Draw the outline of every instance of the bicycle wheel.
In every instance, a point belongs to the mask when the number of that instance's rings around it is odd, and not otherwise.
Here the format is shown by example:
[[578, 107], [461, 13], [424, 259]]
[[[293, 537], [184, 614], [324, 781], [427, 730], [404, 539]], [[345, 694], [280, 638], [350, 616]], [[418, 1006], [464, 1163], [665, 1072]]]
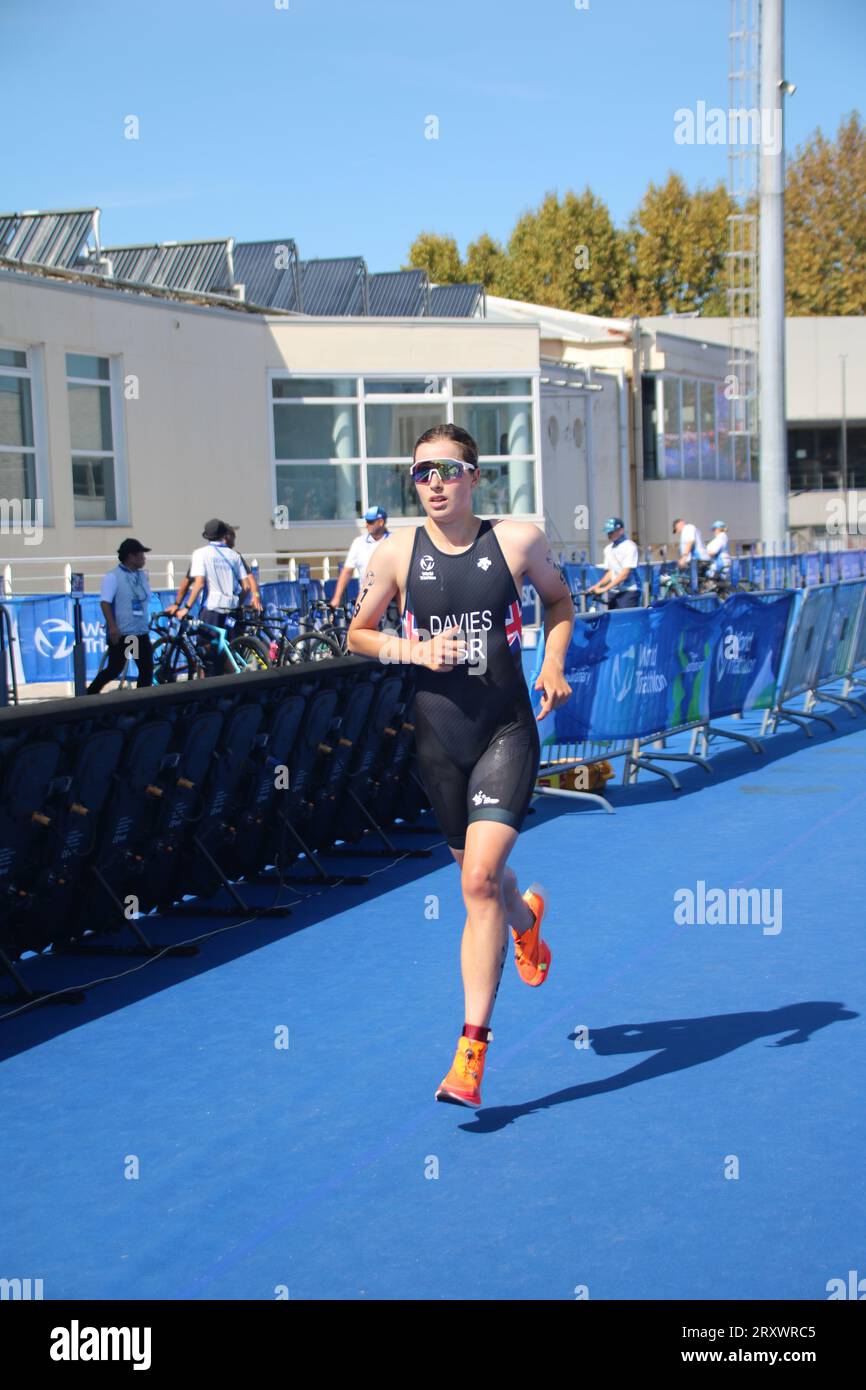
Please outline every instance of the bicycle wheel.
[[233, 639], [229, 644], [229, 650], [236, 661], [240, 662], [242, 669], [251, 670], [259, 670], [268, 669], [272, 664], [269, 655], [268, 645], [258, 637], [247, 634]]
[[167, 684], [199, 678], [205, 673], [192, 648], [178, 637], [162, 637], [153, 644], [153, 684]]
[[286, 642], [281, 664], [292, 665], [307, 662], [329, 660], [337, 658], [342, 654], [337, 641], [324, 633], [317, 632], [302, 635]]

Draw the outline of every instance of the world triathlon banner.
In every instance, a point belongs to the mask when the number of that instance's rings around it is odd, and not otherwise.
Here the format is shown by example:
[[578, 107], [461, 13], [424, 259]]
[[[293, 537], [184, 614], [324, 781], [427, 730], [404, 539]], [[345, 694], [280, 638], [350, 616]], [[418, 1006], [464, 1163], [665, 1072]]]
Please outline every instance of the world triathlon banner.
[[[73, 681], [74, 601], [70, 596], [61, 594], [41, 597], [7, 598], [3, 600], [12, 621], [17, 679], [23, 682]], [[97, 674], [106, 649], [105, 624], [98, 595], [87, 595], [80, 598], [82, 637], [85, 654], [85, 668], [88, 682]], [[157, 591], [152, 595], [151, 612], [156, 613], [174, 600], [174, 591]]]
[[[540, 727], [545, 744], [642, 737], [743, 710], [771, 708], [777, 687], [793, 592], [763, 596], [737, 595], [712, 609], [679, 599], [652, 608], [623, 610], [577, 620], [564, 671], [573, 692], [567, 703], [552, 714], [552, 728]], [[541, 641], [532, 686], [540, 671], [544, 648]], [[540, 707], [541, 693], [531, 690], [535, 713]]]

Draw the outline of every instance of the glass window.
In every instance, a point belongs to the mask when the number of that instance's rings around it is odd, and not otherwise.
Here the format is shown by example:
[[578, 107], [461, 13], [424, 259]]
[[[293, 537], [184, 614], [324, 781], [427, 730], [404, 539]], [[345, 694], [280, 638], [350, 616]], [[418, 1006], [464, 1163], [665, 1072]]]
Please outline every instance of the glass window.
[[0, 446], [13, 447], [27, 446], [33, 447], [33, 432], [32, 407], [30, 381], [27, 377], [16, 377], [0, 376]]
[[531, 394], [531, 383], [529, 378], [453, 378], [453, 393], [454, 397], [469, 396], [527, 396]]
[[687, 478], [699, 478], [699, 455], [697, 409], [697, 381], [682, 378], [681, 387], [681, 430], [683, 445], [683, 475]]
[[534, 472], [532, 462], [513, 460], [499, 465], [486, 463], [481, 465], [481, 476], [474, 495], [474, 509], [478, 514], [502, 516], [531, 514], [535, 511]]
[[454, 402], [454, 422], [471, 433], [478, 444], [480, 456], [490, 455], [529, 454], [533, 453], [531, 402], [522, 403], [472, 404]]
[[112, 431], [110, 390], [108, 386], [90, 386], [70, 383], [68, 388], [72, 449], [107, 451], [112, 451]]
[[847, 426], [847, 486], [856, 489], [866, 489], [866, 427], [858, 426]]
[[27, 365], [26, 351], [10, 349], [0, 349], [0, 366], [26, 369]]
[[68, 377], [108, 381], [110, 377], [109, 362], [108, 358], [80, 354], [66, 353], [66, 369]]
[[656, 377], [644, 375], [641, 380], [642, 402], [642, 425], [644, 477], [648, 479], [658, 479], [657, 417], [656, 400]]
[[701, 382], [699, 388], [700, 426], [700, 474], [702, 478], [708, 479], [717, 477], [717, 457], [715, 419], [715, 393], [714, 384], [707, 382]]
[[288, 508], [289, 524], [293, 521], [354, 520], [360, 515], [361, 507], [360, 465], [345, 463], [325, 464], [278, 464], [276, 469], [277, 503]]
[[329, 397], [355, 397], [357, 393], [356, 378], [298, 378], [275, 378], [272, 383], [274, 399], [287, 399]]
[[325, 459], [358, 457], [357, 423], [357, 407], [353, 404], [339, 405], [275, 404], [273, 408], [276, 459]]
[[109, 358], [67, 353], [66, 358], [68, 376], [86, 379], [82, 381], [69, 380], [67, 386], [72, 462], [74, 513], [77, 522], [118, 521], [113, 425]]
[[428, 376], [423, 378], [395, 380], [365, 378], [364, 383], [365, 395], [380, 394], [441, 394], [445, 388], [445, 378]]
[[113, 459], [75, 456], [72, 464], [75, 519], [80, 522], [117, 520], [117, 508], [115, 491]]
[[0, 495], [8, 501], [12, 499], [34, 500], [36, 492], [34, 454], [0, 450]]
[[366, 404], [366, 448], [368, 457], [410, 459], [416, 441], [423, 432], [432, 427], [446, 422], [446, 407], [444, 403], [427, 405], [394, 403], [394, 404]]
[[416, 517], [424, 515], [419, 499], [418, 489], [411, 479], [408, 464], [371, 463], [366, 466], [369, 506], [382, 505], [390, 517]]
[[665, 477], [681, 477], [681, 432], [680, 409], [680, 380], [675, 377], [665, 377], [662, 382], [663, 394], [663, 420], [665, 473]]
[[748, 449], [748, 435], [739, 432], [733, 436], [735, 477], [738, 480], [750, 480]]
[[[424, 515], [406, 466], [419, 435], [452, 419], [476, 437], [482, 458], [511, 458], [511, 462], [486, 470], [478, 490], [477, 509], [492, 515], [531, 514], [536, 508], [532, 378], [492, 376], [472, 378], [413, 374], [369, 377], [363, 379], [364, 413], [362, 431], [357, 378], [271, 377], [275, 468], [279, 501], [297, 521], [353, 519], [360, 513], [360, 495], [397, 517], [418, 517]], [[466, 396], [455, 400], [455, 386]]]
[[731, 401], [725, 393], [725, 387], [720, 384], [716, 386], [717, 446], [718, 462], [718, 478], [729, 480], [733, 478], [733, 466], [730, 434], [731, 422]]
[[[29, 374], [13, 375], [0, 374], [0, 493], [7, 500], [36, 501], [36, 464], [31, 380]], [[23, 350], [3, 349], [0, 353], [0, 365], [27, 373], [27, 354]]]

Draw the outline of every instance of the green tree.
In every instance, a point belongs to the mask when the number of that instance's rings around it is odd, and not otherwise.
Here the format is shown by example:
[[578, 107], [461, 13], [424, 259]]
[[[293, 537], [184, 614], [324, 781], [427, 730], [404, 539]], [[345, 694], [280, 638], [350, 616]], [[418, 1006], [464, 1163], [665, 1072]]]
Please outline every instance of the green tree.
[[485, 232], [467, 247], [465, 266], [465, 279], [471, 283], [482, 283], [489, 292], [496, 294], [501, 292], [498, 286], [505, 267], [506, 257], [501, 245]]
[[408, 264], [402, 269], [426, 269], [431, 282], [439, 284], [461, 283], [466, 281], [465, 269], [461, 262], [458, 246], [454, 238], [433, 233], [421, 233], [414, 241], [410, 247]]
[[697, 311], [709, 315], [727, 313], [727, 256], [729, 229], [727, 218], [733, 206], [724, 185], [690, 192], [681, 176], [672, 171], [662, 186], [651, 182], [630, 224], [629, 238], [633, 277], [628, 295], [621, 303], [622, 311], [647, 315]]
[[786, 311], [789, 315], [853, 315], [866, 313], [866, 133], [856, 110], [840, 123], [835, 142], [826, 140], [820, 129], [796, 153], [787, 170], [785, 209]]
[[580, 195], [568, 191], [561, 202], [556, 193], [548, 193], [537, 210], [524, 213], [518, 221], [509, 240], [507, 258], [497, 282], [506, 296], [566, 309], [605, 316], [614, 313], [628, 276], [627, 249], [622, 235], [615, 228], [605, 203], [586, 189]]

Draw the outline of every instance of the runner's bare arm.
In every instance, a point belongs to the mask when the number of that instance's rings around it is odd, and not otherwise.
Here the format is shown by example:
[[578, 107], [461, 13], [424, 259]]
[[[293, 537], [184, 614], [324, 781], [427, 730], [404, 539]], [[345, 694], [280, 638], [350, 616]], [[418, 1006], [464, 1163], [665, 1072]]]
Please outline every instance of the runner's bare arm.
[[534, 689], [544, 691], [538, 719], [543, 719], [552, 710], [564, 703], [571, 694], [571, 688], [564, 676], [564, 666], [574, 624], [574, 606], [570, 590], [561, 566], [555, 559], [547, 539], [538, 527], [532, 526], [526, 552], [524, 573], [541, 598], [544, 605], [545, 651], [543, 665]]
[[398, 568], [402, 554], [401, 537], [390, 537], [378, 546], [365, 571], [347, 635], [347, 648], [350, 652], [394, 663], [409, 663], [411, 659], [410, 647], [417, 645], [391, 633], [378, 631], [378, 625], [390, 602], [399, 593]]

